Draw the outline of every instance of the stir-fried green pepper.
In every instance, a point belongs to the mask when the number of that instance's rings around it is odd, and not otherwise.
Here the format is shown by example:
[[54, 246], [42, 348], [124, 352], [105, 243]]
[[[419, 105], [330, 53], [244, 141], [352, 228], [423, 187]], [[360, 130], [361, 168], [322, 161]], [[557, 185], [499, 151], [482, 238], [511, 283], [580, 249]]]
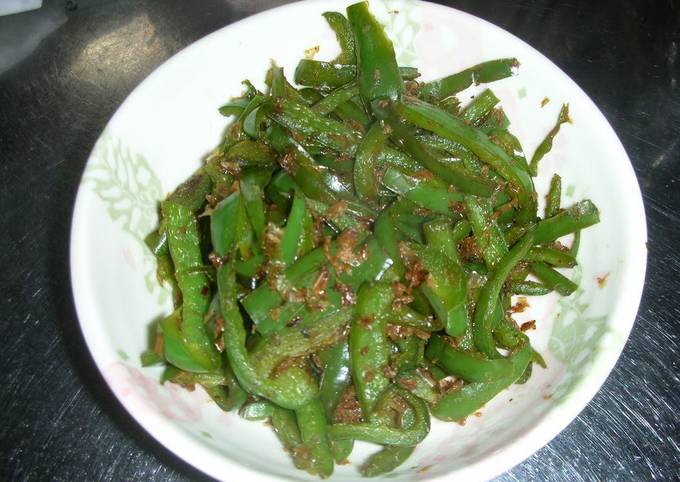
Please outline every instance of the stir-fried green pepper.
[[[173, 289], [173, 312], [154, 324], [155, 344], [142, 354], [142, 366], [165, 365], [161, 380], [189, 387], [199, 384], [222, 410], [237, 410], [246, 420], [268, 420], [296, 467], [325, 479], [333, 473], [335, 463], [345, 464], [357, 440], [382, 446], [357, 469], [366, 478], [384, 474], [404, 463], [430, 430], [430, 416], [457, 422], [478, 410], [508, 386], [528, 382], [536, 365], [546, 365], [512, 317], [512, 296], [571, 295], [578, 287], [562, 271], [576, 266], [581, 231], [600, 221], [598, 209], [589, 199], [561, 207], [561, 177], [551, 178], [543, 219], [539, 215], [532, 176], [568, 113], [565, 105], [556, 124], [528, 163], [497, 96], [487, 88], [465, 106], [455, 95], [470, 86], [512, 76], [518, 64], [516, 58], [488, 61], [441, 79], [419, 85], [417, 68], [398, 66], [392, 42], [364, 1], [348, 7], [346, 16], [338, 12], [323, 13], [340, 46], [339, 56], [329, 61], [303, 59], [296, 67], [293, 85], [274, 62], [268, 70], [263, 93], [244, 80], [245, 93], [219, 107], [220, 114], [233, 120], [218, 147], [208, 156], [202, 168], [161, 203], [159, 227], [145, 240], [156, 259], [158, 280]], [[573, 234], [569, 250], [560, 238]]]

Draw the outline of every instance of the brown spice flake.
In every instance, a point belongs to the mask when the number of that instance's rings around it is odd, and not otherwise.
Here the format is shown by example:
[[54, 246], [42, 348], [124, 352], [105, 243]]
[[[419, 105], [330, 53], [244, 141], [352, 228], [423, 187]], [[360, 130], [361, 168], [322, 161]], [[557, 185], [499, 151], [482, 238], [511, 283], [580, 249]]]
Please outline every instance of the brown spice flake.
[[371, 370], [369, 370], [365, 372], [364, 376], [364, 380], [369, 383], [374, 380], [375, 376], [374, 372]]
[[241, 170], [241, 168], [237, 161], [230, 160], [224, 160], [220, 162], [220, 167], [223, 173], [228, 174], [235, 176], [238, 176]]
[[430, 470], [433, 466], [434, 465], [430, 464], [419, 468], [416, 472], [419, 474], [423, 474]]
[[328, 208], [327, 215], [330, 220], [337, 219], [343, 215], [346, 211], [348, 207], [347, 201], [343, 200], [339, 200], [333, 204]]
[[382, 369], [383, 373], [388, 379], [392, 379], [396, 377], [397, 373], [397, 369], [394, 365], [390, 364], [388, 364]]
[[348, 264], [353, 264], [356, 260], [353, 250], [357, 243], [358, 239], [358, 234], [355, 230], [349, 229], [341, 233], [336, 240], [337, 248], [336, 258], [342, 262]]
[[[465, 207], [462, 202], [458, 201], [450, 201], [448, 207], [450, 211], [463, 214], [465, 213]], [[454, 186], [449, 186], [449, 192], [455, 192], [455, 188], [452, 187]], [[450, 189], [453, 188], [453, 190]]]
[[517, 303], [510, 308], [511, 313], [521, 313], [523, 312], [530, 306], [527, 298], [523, 296], [517, 298]]
[[548, 97], [544, 97], [541, 102], [540, 105], [541, 109], [542, 108], [550, 102], [550, 99]]
[[304, 357], [291, 357], [285, 359], [275, 367], [272, 371], [271, 376], [275, 377], [283, 373], [293, 366], [304, 366]]
[[374, 317], [370, 315], [367, 315], [362, 317], [359, 321], [359, 322], [363, 327], [368, 328], [371, 326], [374, 320]]
[[420, 261], [416, 261], [407, 265], [407, 269], [405, 275], [405, 279], [409, 282], [408, 289], [409, 294], [413, 289], [417, 287], [427, 279], [429, 272], [422, 267]]
[[463, 380], [458, 379], [453, 376], [448, 376], [438, 381], [439, 389], [442, 394], [452, 393], [450, 392], [456, 391], [462, 388], [464, 384]]
[[278, 163], [288, 174], [292, 174], [294, 169], [294, 163], [296, 155], [295, 150], [291, 150], [287, 152], [282, 156], [278, 158]]
[[414, 299], [410, 293], [407, 286], [402, 283], [397, 281], [392, 284], [392, 288], [394, 293], [393, 305], [393, 309], [397, 310], [406, 305], [410, 304]]
[[473, 237], [469, 236], [470, 237], [465, 238], [459, 243], [458, 248], [459, 255], [466, 260], [470, 260], [481, 259], [482, 257], [481, 251], [478, 246]]
[[482, 416], [482, 412], [478, 411], [474, 413], [474, 416], [478, 418], [480, 418]]
[[355, 386], [351, 383], [343, 392], [336, 408], [333, 419], [335, 423], [358, 423], [362, 421], [362, 413], [360, 405], [356, 396]]
[[327, 304], [326, 290], [329, 278], [329, 272], [327, 267], [323, 266], [320, 271], [311, 288], [311, 290], [307, 290], [306, 304], [311, 309], [315, 309], [322, 310]]
[[417, 383], [414, 379], [404, 376], [403, 376], [399, 378], [398, 382], [400, 385], [408, 390], [415, 390], [417, 387]]
[[266, 255], [270, 258], [275, 258], [278, 252], [279, 248], [282, 238], [283, 234], [283, 230], [275, 224], [270, 221], [266, 226], [263, 239], [263, 248]]
[[290, 328], [298, 325], [302, 319], [301, 316], [297, 315], [292, 318], [286, 323], [286, 326]]
[[599, 288], [602, 289], [606, 286], [610, 273], [609, 272], [601, 276], [596, 278], [597, 282]]
[[419, 170], [414, 173], [414, 177], [416, 177], [420, 179], [429, 180], [434, 179], [434, 175], [429, 171], [425, 169], [420, 169], [422, 170]]
[[531, 330], [535, 330], [536, 328], [536, 320], [532, 320], [521, 324], [520, 329], [523, 333], [524, 332]]
[[300, 444], [293, 448], [294, 456], [295, 460], [306, 460], [310, 459], [311, 455], [311, 451], [310, 450], [306, 445], [302, 444]]
[[356, 297], [351, 287], [343, 282], [336, 281], [336, 287], [337, 291], [341, 294], [341, 302], [342, 306], [350, 306], [356, 304]]
[[367, 346], [365, 346], [361, 348], [360, 353], [362, 355], [367, 355], [369, 351], [369, 347]]
[[315, 46], [305, 50], [304, 53], [304, 57], [309, 60], [313, 59], [315, 55], [319, 52], [320, 48], [320, 46], [319, 45], [315, 45]]

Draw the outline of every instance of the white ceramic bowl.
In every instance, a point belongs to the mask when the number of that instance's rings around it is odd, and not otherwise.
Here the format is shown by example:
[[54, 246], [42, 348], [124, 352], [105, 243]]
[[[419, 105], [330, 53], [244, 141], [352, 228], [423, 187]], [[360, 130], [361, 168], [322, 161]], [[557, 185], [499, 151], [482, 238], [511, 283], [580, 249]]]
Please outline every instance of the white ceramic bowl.
[[[178, 53], [147, 78], [120, 107], [98, 141], [87, 164], [75, 206], [71, 244], [72, 284], [81, 327], [92, 355], [112, 390], [133, 417], [161, 443], [191, 464], [219, 480], [315, 479], [295, 469], [270, 429], [259, 423], [242, 421], [236, 413], [222, 413], [200, 389], [191, 393], [171, 384], [159, 385], [159, 368], [140, 368], [139, 355], [147, 346], [148, 323], [170, 310], [169, 294], [156, 285], [153, 258], [143, 245], [143, 237], [157, 225], [156, 203], [199, 166], [202, 158], [216, 145], [227, 122], [216, 110], [222, 103], [241, 92], [241, 79], [248, 78], [260, 85], [272, 58], [285, 67], [289, 77], [306, 49], [320, 45], [319, 59], [329, 59], [338, 52], [334, 37], [320, 14], [327, 10], [343, 10], [350, 1], [305, 1], [267, 11], [219, 30]], [[550, 154], [542, 162], [537, 188], [544, 192], [552, 172], [558, 171], [563, 179], [565, 205], [588, 196], [601, 208], [601, 223], [583, 233], [578, 268], [572, 273], [580, 282], [580, 289], [569, 298], [550, 296], [537, 300], [523, 317], [538, 320], [531, 343], [546, 356], [548, 370], [536, 369], [528, 384], [513, 387], [485, 406], [482, 417], [471, 417], [465, 427], [433, 421], [431, 433], [404, 465], [389, 476], [394, 480], [485, 480], [505, 471], [547, 443], [577, 416], [603, 383], [620, 354], [633, 323], [641, 295], [646, 261], [646, 227], [640, 192], [628, 157], [608, 122], [586, 94], [558, 68], [530, 46], [494, 25], [459, 11], [426, 2], [372, 1], [372, 9], [385, 23], [402, 65], [416, 65], [428, 80], [489, 59], [515, 56], [521, 61], [520, 75], [492, 84], [512, 122], [512, 129], [530, 154], [555, 121], [561, 102], [569, 102], [573, 125], [564, 125]], [[356, 467], [374, 447], [360, 443], [347, 466], [337, 466], [334, 481], [358, 478]], [[551, 101], [541, 108], [545, 96]], [[606, 285], [597, 281], [606, 275]]]

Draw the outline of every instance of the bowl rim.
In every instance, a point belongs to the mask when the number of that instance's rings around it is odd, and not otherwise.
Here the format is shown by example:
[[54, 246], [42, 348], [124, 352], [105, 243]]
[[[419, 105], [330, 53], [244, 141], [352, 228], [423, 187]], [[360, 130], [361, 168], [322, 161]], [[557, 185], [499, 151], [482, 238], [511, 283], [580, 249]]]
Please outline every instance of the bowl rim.
[[[611, 145], [616, 157], [628, 161], [620, 166], [622, 178], [627, 184], [629, 212], [637, 227], [632, 236], [621, 237], [627, 243], [623, 252], [631, 255], [621, 276], [621, 295], [609, 316], [617, 320], [619, 333], [624, 336], [614, 349], [597, 351], [591, 363], [599, 370], [590, 370], [573, 387], [568, 401], [555, 407], [538, 419], [534, 425], [502, 448], [453, 471], [426, 479], [434, 482], [454, 477], [463, 480], [487, 480], [499, 475], [525, 460], [552, 440], [573, 421], [597, 393], [612, 371], [624, 348], [636, 318], [644, 286], [647, 256], [646, 242], [647, 238], [646, 220], [641, 192], [630, 160], [620, 140], [602, 112], [578, 84], [549, 59], [522, 39], [486, 20], [458, 9], [422, 0], [414, 0], [430, 9], [452, 12], [469, 22], [475, 22], [515, 39], [529, 52], [547, 64], [593, 109], [608, 128]], [[279, 480], [275, 477], [218, 454], [214, 449], [196, 441], [179, 427], [156, 414], [151, 415], [126, 398], [105, 378], [106, 383], [127, 412], [158, 442], [190, 465], [217, 479], [254, 480]], [[106, 337], [87, 321], [97, 316], [97, 309], [91, 298], [84, 294], [91, 289], [82, 275], [83, 249], [87, 245], [81, 234], [87, 208], [83, 199], [82, 182], [79, 187], [73, 210], [70, 237], [69, 263], [73, 297], [81, 330], [88, 349], [101, 374], [105, 373], [106, 363], [115, 357]], [[222, 34], [227, 29], [248, 28], [266, 17], [278, 15], [282, 10], [303, 9], [323, 2], [330, 7], [336, 3], [325, 0], [302, 0], [266, 10], [227, 25], [197, 40], [173, 55], [154, 70], [126, 97], [107, 124], [111, 124], [134, 98], [137, 91], [160, 73], [169, 63], [181, 61], [208, 39]], [[95, 145], [86, 166], [94, 156]]]

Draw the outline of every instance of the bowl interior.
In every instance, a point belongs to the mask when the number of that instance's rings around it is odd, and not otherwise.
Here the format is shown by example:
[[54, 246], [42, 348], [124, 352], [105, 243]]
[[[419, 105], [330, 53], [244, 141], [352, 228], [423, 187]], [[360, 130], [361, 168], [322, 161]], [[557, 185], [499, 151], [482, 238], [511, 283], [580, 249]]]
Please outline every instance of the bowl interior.
[[[319, 45], [318, 59], [331, 59], [337, 52], [336, 40], [320, 14], [328, 10], [342, 10], [350, 1], [312, 1], [293, 4], [257, 15], [207, 36], [166, 62], [129, 96], [105, 129], [88, 162], [78, 196], [72, 230], [71, 262], [74, 294], [82, 329], [94, 359], [117, 397], [147, 430], [181, 457], [214, 477], [235, 480], [263, 480], [275, 477], [304, 480], [314, 479], [294, 468], [270, 429], [261, 423], [242, 421], [237, 414], [221, 412], [200, 389], [190, 393], [171, 384], [159, 385], [159, 368], [140, 368], [139, 355], [147, 346], [150, 322], [170, 311], [169, 294], [156, 284], [153, 259], [142, 240], [157, 225], [156, 203], [199, 166], [202, 159], [218, 142], [227, 122], [216, 108], [242, 91], [241, 80], [248, 78], [260, 87], [272, 59], [284, 67], [289, 78], [306, 49]], [[497, 27], [462, 12], [429, 3], [405, 1], [372, 1], [371, 8], [382, 18], [396, 47], [400, 64], [417, 66], [427, 80], [494, 58], [517, 57], [521, 63], [518, 75], [491, 85], [512, 122], [511, 130], [520, 139], [529, 157], [556, 120], [562, 102], [568, 102], [573, 123], [564, 125], [549, 155], [542, 161], [536, 189], [543, 194], [553, 173], [558, 172], [563, 178], [563, 205], [590, 197], [601, 210], [601, 223], [583, 233], [577, 268], [568, 274], [579, 281], [580, 289], [567, 299], [551, 295], [531, 300], [531, 308], [517, 318], [537, 321], [537, 329], [529, 334], [535, 347], [546, 356], [547, 370], [536, 368], [529, 382], [502, 393], [463, 426], [433, 421], [431, 433], [406, 464], [389, 476], [395, 480], [430, 479], [447, 474], [465, 480], [488, 479], [517, 463], [546, 443], [570, 422], [596, 392], [616, 361], [631, 328], [641, 295], [646, 255], [645, 221], [639, 190], [627, 156], [608, 123], [587, 96], [566, 75], [531, 47]], [[360, 443], [347, 466], [336, 466], [335, 480], [349, 480], [357, 477], [356, 467], [375, 447]], [[464, 103], [482, 87], [469, 89], [459, 96]]]

